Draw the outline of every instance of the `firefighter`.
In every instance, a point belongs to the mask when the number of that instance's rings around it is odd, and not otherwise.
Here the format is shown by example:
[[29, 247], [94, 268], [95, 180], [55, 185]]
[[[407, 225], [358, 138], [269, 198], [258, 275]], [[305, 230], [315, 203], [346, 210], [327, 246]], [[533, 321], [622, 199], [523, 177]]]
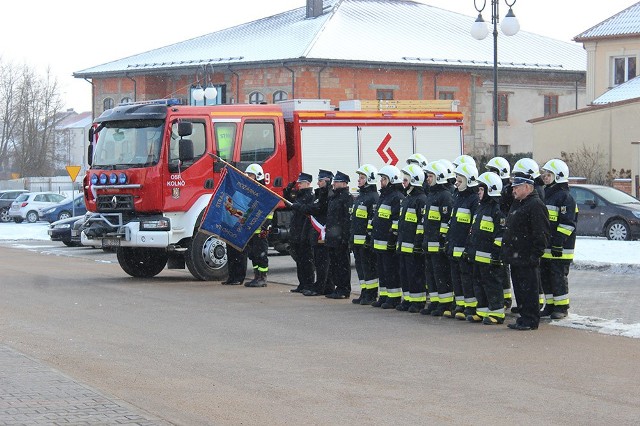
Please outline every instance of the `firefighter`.
[[476, 167], [477, 169], [477, 166], [476, 162], [474, 158], [468, 155], [462, 154], [464, 155], [460, 155], [453, 160], [452, 163], [455, 168], [456, 168], [462, 164], [470, 164]]
[[361, 292], [359, 297], [351, 300], [353, 304], [370, 305], [377, 300], [378, 286], [378, 279], [375, 254], [370, 236], [371, 222], [378, 203], [379, 196], [376, 185], [378, 169], [370, 164], [365, 164], [357, 169], [359, 192], [353, 203], [351, 214], [351, 241], [357, 275], [359, 280]]
[[[505, 158], [497, 156], [492, 158], [487, 162], [486, 167], [487, 170], [494, 173], [499, 176], [502, 181], [502, 187], [501, 194], [499, 199], [500, 207], [506, 218], [507, 214], [508, 215], [513, 199], [510, 176], [511, 168], [509, 163]], [[508, 265], [503, 264], [503, 270], [502, 281], [505, 309], [509, 309], [512, 305], [512, 293], [510, 273]]]
[[538, 299], [538, 293], [540, 286], [540, 273], [539, 269], [540, 259], [546, 247], [550, 232], [550, 227], [547, 210], [534, 187], [534, 180], [530, 178], [515, 176], [512, 183], [514, 199], [510, 212], [507, 218], [506, 227], [503, 235], [502, 248], [503, 261], [510, 264], [512, 280], [520, 316], [515, 323], [509, 324], [509, 328], [519, 330], [534, 330], [538, 328], [540, 311]]
[[456, 177], [455, 174], [455, 167], [452, 162], [446, 159], [441, 159], [437, 161], [440, 161], [446, 168], [446, 178], [447, 182], [444, 186], [453, 194], [455, 190]]
[[399, 216], [397, 250], [400, 269], [400, 281], [402, 285], [403, 301], [396, 306], [396, 310], [417, 313], [425, 307], [426, 299], [424, 255], [422, 249], [422, 240], [423, 236], [422, 221], [423, 210], [426, 203], [426, 196], [422, 187], [425, 177], [422, 168], [417, 164], [409, 164], [401, 170], [404, 175], [403, 184], [406, 189], [406, 197], [402, 202]]
[[[522, 177], [534, 180], [534, 187], [540, 199], [544, 201], [545, 196], [544, 193], [544, 183], [542, 180], [538, 163], [533, 159], [525, 157], [517, 161], [514, 165], [512, 171], [512, 177]], [[540, 309], [542, 309], [544, 304], [544, 292], [542, 288], [540, 288], [539, 297], [539, 301]], [[511, 309], [511, 312], [516, 314], [519, 313], [519, 307], [516, 306]]]
[[401, 300], [402, 290], [399, 284], [399, 268], [398, 259], [395, 251], [397, 240], [398, 221], [401, 202], [404, 197], [400, 188], [402, 181], [401, 171], [397, 167], [390, 165], [385, 165], [378, 172], [380, 179], [380, 195], [377, 209], [372, 221], [371, 237], [373, 241], [373, 247], [376, 254], [377, 268], [379, 279], [379, 296], [377, 301], [372, 303], [372, 307], [382, 307], [386, 309], [393, 309]]
[[469, 162], [461, 163], [455, 168], [456, 178], [456, 190], [453, 195], [453, 202], [449, 227], [446, 240], [446, 253], [449, 259], [452, 285], [455, 299], [455, 309], [449, 317], [464, 320], [466, 316], [465, 311], [467, 307], [474, 308], [476, 304], [472, 279], [472, 265], [466, 256], [463, 257], [473, 218], [479, 201], [477, 192], [478, 180], [478, 171], [475, 165]]
[[[309, 237], [310, 227], [310, 221], [308, 215], [301, 211], [299, 205], [312, 205], [314, 198], [311, 187], [312, 175], [302, 172], [299, 176], [296, 182], [292, 182], [284, 189], [283, 194], [288, 201], [293, 202], [291, 207], [294, 211], [290, 221], [290, 238], [289, 251], [293, 259], [296, 263], [296, 269], [298, 281], [298, 286], [290, 291], [294, 293], [301, 293], [306, 290], [311, 290], [315, 280], [315, 274], [311, 246]], [[295, 190], [296, 184], [298, 188]]]
[[328, 252], [325, 245], [324, 230], [326, 222], [328, 203], [329, 196], [333, 193], [331, 186], [333, 175], [331, 171], [320, 169], [317, 182], [318, 186], [314, 192], [314, 201], [311, 206], [307, 206], [303, 211], [309, 214], [311, 225], [309, 235], [310, 243], [312, 247], [313, 258], [316, 274], [316, 280], [313, 285], [311, 290], [305, 290], [302, 294], [306, 296], [317, 296], [330, 294], [332, 290], [331, 278], [328, 273], [329, 263]]
[[326, 231], [326, 245], [329, 255], [329, 271], [331, 272], [333, 284], [335, 287], [332, 293], [326, 295], [327, 298], [336, 299], [350, 299], [351, 287], [350, 281], [351, 275], [349, 243], [350, 237], [350, 210], [353, 200], [350, 194], [348, 185], [350, 180], [349, 176], [337, 170], [333, 180], [333, 194], [329, 199], [327, 212]]
[[[270, 213], [260, 227], [255, 232], [249, 241], [247, 246], [248, 250], [248, 255], [252, 262], [254, 273], [254, 278], [250, 281], [244, 284], [247, 287], [267, 287], [268, 259], [268, 236], [274, 214]], [[246, 168], [245, 173], [251, 178], [264, 186], [264, 171], [260, 165], [253, 163]]]
[[545, 296], [546, 305], [539, 315], [543, 317], [549, 316], [553, 319], [560, 319], [566, 317], [569, 306], [569, 299], [568, 276], [571, 262], [573, 261], [576, 236], [577, 208], [576, 203], [569, 190], [568, 182], [569, 170], [567, 165], [564, 161], [557, 159], [551, 159], [542, 168], [543, 172], [542, 177], [545, 184], [545, 201], [551, 226], [551, 238], [542, 258], [540, 268], [542, 285]]
[[413, 164], [418, 164], [422, 169], [425, 175], [425, 178], [423, 186], [423, 190], [427, 195], [429, 186], [426, 177], [426, 167], [428, 163], [427, 158], [423, 155], [419, 153], [416, 153], [409, 156], [406, 161], [406, 165]]
[[430, 187], [423, 217], [424, 236], [423, 247], [426, 257], [426, 280], [429, 296], [429, 304], [419, 312], [424, 315], [441, 316], [450, 316], [454, 299], [451, 283], [451, 276], [449, 264], [445, 251], [444, 245], [451, 213], [452, 201], [452, 194], [449, 188], [449, 170], [446, 164], [438, 160], [431, 162], [427, 165], [427, 177]]
[[474, 295], [477, 300], [476, 313], [470, 313], [466, 319], [471, 322], [482, 322], [487, 325], [502, 324], [505, 318], [505, 310], [503, 296], [502, 277], [505, 269], [502, 267], [501, 254], [502, 236], [506, 220], [499, 203], [502, 189], [502, 181], [497, 174], [490, 172], [485, 172], [478, 177], [478, 196], [480, 203], [475, 214], [469, 240], [468, 255], [473, 261], [473, 273]]

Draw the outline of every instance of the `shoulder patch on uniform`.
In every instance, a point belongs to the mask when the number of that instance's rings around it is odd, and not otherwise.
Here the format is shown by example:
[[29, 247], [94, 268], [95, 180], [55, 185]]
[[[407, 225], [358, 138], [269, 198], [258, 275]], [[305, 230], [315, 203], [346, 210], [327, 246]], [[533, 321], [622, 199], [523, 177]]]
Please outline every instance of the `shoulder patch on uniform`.
[[506, 218], [501, 218], [500, 220], [500, 224], [503, 228], [506, 224]]
[[448, 213], [448, 206], [443, 206], [442, 208], [442, 212], [446, 214]]
[[562, 214], [566, 214], [567, 210], [567, 207], [565, 206], [561, 206], [560, 211]]

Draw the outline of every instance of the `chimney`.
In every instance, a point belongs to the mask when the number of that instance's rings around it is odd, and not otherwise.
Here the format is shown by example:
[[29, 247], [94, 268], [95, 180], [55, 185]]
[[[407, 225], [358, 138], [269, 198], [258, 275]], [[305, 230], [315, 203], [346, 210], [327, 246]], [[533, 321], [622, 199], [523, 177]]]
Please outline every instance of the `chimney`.
[[323, 12], [323, 0], [306, 0], [306, 18], [315, 18], [321, 16]]

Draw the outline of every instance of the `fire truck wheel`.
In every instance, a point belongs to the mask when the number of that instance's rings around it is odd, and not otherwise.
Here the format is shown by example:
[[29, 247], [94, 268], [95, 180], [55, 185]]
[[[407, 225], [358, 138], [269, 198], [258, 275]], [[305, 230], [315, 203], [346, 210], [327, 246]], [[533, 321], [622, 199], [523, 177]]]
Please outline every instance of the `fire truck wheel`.
[[206, 281], [218, 281], [227, 278], [227, 265], [226, 246], [223, 241], [201, 232], [197, 232], [194, 236], [191, 244], [185, 254], [185, 262], [187, 267], [190, 272], [197, 280]]
[[120, 265], [123, 270], [132, 277], [141, 278], [148, 278], [153, 277], [160, 273], [166, 265], [168, 259], [168, 255], [164, 249], [145, 249], [126, 247], [118, 247], [117, 252], [117, 258]]

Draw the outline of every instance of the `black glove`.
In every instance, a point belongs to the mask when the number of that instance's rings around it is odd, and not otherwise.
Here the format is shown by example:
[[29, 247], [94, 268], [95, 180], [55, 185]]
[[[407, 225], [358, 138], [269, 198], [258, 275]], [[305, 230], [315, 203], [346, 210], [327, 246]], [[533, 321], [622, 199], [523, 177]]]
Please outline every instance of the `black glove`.
[[563, 253], [563, 249], [562, 247], [554, 246], [552, 247], [551, 248], [551, 255], [554, 257], [562, 257]]
[[468, 252], [465, 251], [467, 250], [463, 251], [460, 257], [464, 260], [468, 260], [469, 258]]
[[297, 182], [290, 182], [286, 187], [287, 190], [291, 191], [295, 187], [296, 183]]
[[493, 266], [502, 266], [503, 264], [501, 260], [497, 259], [491, 259], [490, 261], [490, 265]]

